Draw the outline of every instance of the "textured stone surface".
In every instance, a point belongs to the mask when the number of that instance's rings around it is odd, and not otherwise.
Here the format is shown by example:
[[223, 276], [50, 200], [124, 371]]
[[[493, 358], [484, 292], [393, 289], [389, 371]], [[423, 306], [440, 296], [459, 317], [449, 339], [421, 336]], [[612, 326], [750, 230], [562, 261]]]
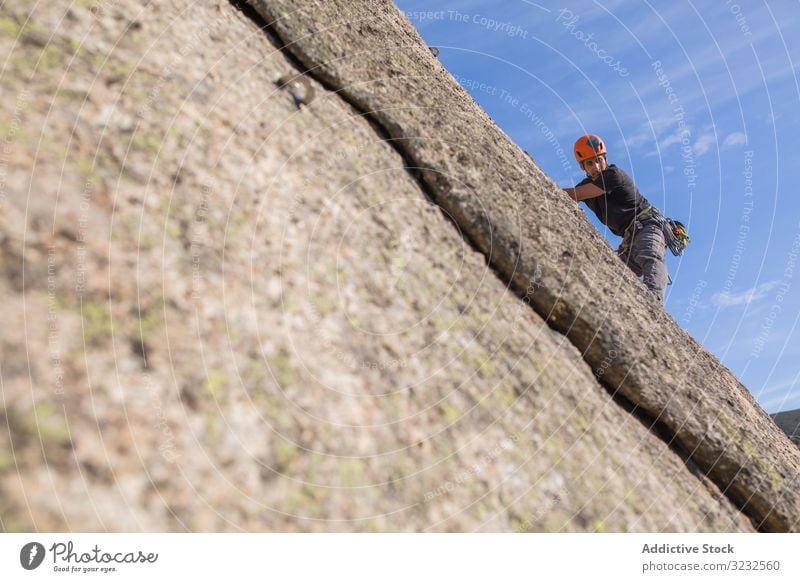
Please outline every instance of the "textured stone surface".
[[400, 145], [414, 164], [425, 169], [424, 178], [432, 197], [451, 215], [473, 243], [484, 252], [502, 278], [521, 294], [533, 283], [532, 305], [554, 328], [566, 334], [592, 368], [603, 369], [602, 382], [648, 412], [721, 488], [765, 529], [800, 529], [800, 455], [735, 377], [676, 324], [616, 258], [583, 214], [485, 114], [441, 66], [403, 15], [387, 0], [358, 2], [309, 0], [300, 6], [288, 0], [255, 0], [251, 1], [282, 38], [288, 49], [310, 70], [374, 118]]
[[[299, 109], [276, 80], [299, 71], [269, 36], [227, 2], [141, 4], [126, 0], [112, 3], [56, 2], [34, 9], [21, 0], [0, 7], [0, 45], [9, 58], [0, 80], [5, 98], [0, 104], [3, 150], [0, 207], [0, 353], [0, 525], [3, 530], [141, 531], [752, 531], [754, 526], [703, 472], [617, 403], [597, 380], [617, 363], [586, 364], [585, 356], [526, 303], [543, 293], [558, 294], [553, 278], [574, 277], [575, 268], [618, 268], [593, 238], [594, 265], [576, 255], [560, 274], [543, 270], [522, 301], [462, 235], [470, 204], [484, 204], [498, 245], [510, 243], [511, 223], [496, 224], [496, 204], [512, 204], [481, 185], [485, 167], [468, 158], [478, 146], [500, 168], [519, 153], [433, 62], [425, 61], [462, 110], [447, 102], [431, 122], [404, 129], [420, 150], [449, 152], [447, 183], [463, 182], [464, 204], [440, 209], [405, 167], [404, 159], [365, 114], [310, 77], [315, 100]], [[524, 210], [527, 179], [551, 207], [536, 231], [549, 233], [548, 216], [579, 225], [580, 214], [549, 190], [545, 178], [528, 164], [506, 187], [518, 188], [508, 215], [533, 220]], [[492, 139], [455, 152], [440, 142], [455, 125], [485, 123]], [[375, 32], [369, 19], [341, 32], [345, 42], [323, 60], [352, 53]], [[407, 87], [403, 69], [387, 69], [362, 87], [380, 97]], [[391, 5], [363, 3], [408, 39], [420, 41]], [[755, 459], [748, 468], [749, 479], [780, 479], [788, 457], [769, 474]], [[302, 28], [330, 15], [299, 13], [295, 25]], [[747, 446], [761, 438], [750, 429], [737, 438]]]

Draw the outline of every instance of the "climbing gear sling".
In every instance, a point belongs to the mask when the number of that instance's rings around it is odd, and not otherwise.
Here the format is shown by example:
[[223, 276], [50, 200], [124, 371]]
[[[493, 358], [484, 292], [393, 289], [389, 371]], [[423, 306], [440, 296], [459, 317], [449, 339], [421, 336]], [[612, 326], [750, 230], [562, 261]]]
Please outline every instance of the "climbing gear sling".
[[637, 221], [643, 222], [650, 221], [656, 222], [662, 228], [668, 247], [674, 256], [681, 256], [687, 245], [691, 240], [687, 233], [685, 226], [680, 222], [664, 216], [659, 209], [653, 206], [649, 206], [637, 214], [631, 226]]

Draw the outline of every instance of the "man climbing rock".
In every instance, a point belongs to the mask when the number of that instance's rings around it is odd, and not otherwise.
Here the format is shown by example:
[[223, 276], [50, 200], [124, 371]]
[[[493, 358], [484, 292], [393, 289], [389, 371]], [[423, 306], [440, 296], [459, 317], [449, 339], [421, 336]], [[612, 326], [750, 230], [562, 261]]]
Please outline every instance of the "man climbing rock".
[[666, 241], [662, 226], [655, 217], [660, 214], [641, 194], [628, 174], [613, 164], [608, 164], [605, 144], [598, 135], [587, 134], [577, 140], [574, 147], [574, 156], [588, 176], [573, 188], [563, 189], [576, 202], [583, 201], [614, 234], [624, 238], [616, 253], [663, 303], [665, 290], [668, 280], [668, 272], [664, 260]]

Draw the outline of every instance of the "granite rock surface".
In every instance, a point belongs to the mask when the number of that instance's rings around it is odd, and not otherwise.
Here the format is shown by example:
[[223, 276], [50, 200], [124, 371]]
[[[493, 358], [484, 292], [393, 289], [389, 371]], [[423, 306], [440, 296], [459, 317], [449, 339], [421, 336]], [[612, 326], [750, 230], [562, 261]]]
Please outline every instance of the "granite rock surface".
[[252, 2], [253, 9], [226, 1], [156, 3], [55, 1], [45, 5], [9, 0], [0, 7], [0, 46], [8, 57], [0, 77], [5, 99], [0, 102], [0, 297], [4, 306], [0, 331], [0, 528], [9, 531], [797, 531], [799, 453], [729, 372], [678, 328], [628, 273], [578, 210], [492, 122], [442, 68], [405, 18], [388, 2]]

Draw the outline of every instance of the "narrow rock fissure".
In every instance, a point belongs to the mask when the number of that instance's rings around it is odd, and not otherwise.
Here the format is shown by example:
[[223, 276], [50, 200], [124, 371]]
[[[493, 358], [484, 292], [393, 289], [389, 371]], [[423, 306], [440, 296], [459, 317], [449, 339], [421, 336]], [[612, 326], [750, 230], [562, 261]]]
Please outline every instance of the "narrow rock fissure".
[[394, 138], [387, 131], [375, 118], [369, 111], [364, 111], [358, 104], [354, 103], [338, 88], [333, 86], [319, 75], [315, 73], [314, 68], [309, 69], [290, 51], [277, 33], [257, 11], [244, 0], [229, 0], [230, 3], [246, 17], [256, 24], [266, 35], [268, 39], [274, 45], [299, 73], [313, 79], [327, 90], [335, 94], [345, 103], [352, 108], [356, 115], [365, 120], [383, 142], [387, 143], [403, 159], [404, 167], [412, 178], [417, 184], [425, 199], [439, 210], [446, 220], [454, 226], [465, 243], [475, 252], [485, 255], [461, 229], [453, 216], [448, 213], [436, 200], [433, 194], [420, 173], [428, 168], [419, 167], [406, 150], [398, 144], [407, 138]]
[[[380, 138], [397, 152], [404, 162], [404, 166], [428, 202], [436, 206], [448, 222], [454, 226], [464, 242], [474, 251], [484, 256], [488, 266], [497, 278], [522, 301], [526, 294], [497, 267], [486, 253], [467, 233], [437, 200], [436, 193], [421, 175], [426, 168], [420, 166], [410, 153], [401, 146], [405, 138], [394, 138], [373, 113], [367, 110], [317, 72], [317, 66], [309, 67], [293, 53], [288, 43], [260, 13], [245, 0], [227, 0], [240, 12], [257, 26], [300, 74], [310, 77], [328, 91], [337, 95], [371, 126]], [[682, 461], [689, 471], [699, 479], [704, 477], [713, 485], [720, 496], [726, 498], [748, 518], [755, 529], [762, 531], [763, 518], [750, 512], [746, 501], [741, 501], [715, 479], [713, 472], [706, 473], [692, 461], [690, 452], [681, 447], [675, 433], [664, 423], [647, 411], [621, 394], [618, 389], [595, 374], [596, 381], [608, 393], [611, 400], [636, 419], [645, 429], [663, 442]], [[578, 351], [586, 364], [592, 368], [592, 364], [585, 359], [585, 351], [570, 336], [569, 331], [554, 323], [545, 305], [535, 301], [525, 302], [543, 319], [550, 329], [565, 337]]]

